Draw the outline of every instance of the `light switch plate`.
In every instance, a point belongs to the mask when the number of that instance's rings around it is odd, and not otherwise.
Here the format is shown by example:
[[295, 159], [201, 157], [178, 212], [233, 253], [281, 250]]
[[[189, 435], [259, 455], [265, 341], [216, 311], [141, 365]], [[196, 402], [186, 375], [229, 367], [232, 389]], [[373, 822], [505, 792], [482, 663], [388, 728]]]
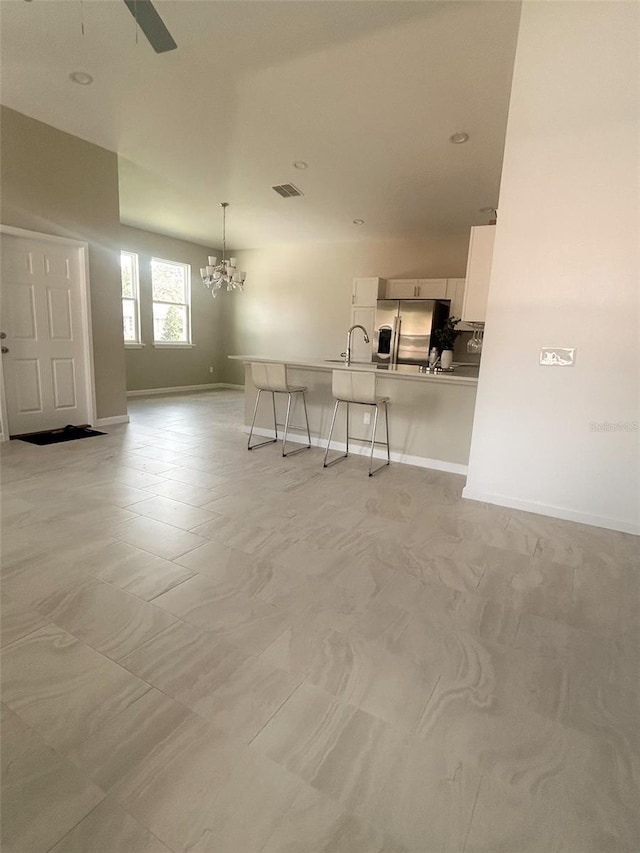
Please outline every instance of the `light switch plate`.
[[564, 367], [573, 366], [575, 359], [576, 348], [558, 347], [543, 347], [540, 349], [539, 364], [543, 366], [553, 366]]

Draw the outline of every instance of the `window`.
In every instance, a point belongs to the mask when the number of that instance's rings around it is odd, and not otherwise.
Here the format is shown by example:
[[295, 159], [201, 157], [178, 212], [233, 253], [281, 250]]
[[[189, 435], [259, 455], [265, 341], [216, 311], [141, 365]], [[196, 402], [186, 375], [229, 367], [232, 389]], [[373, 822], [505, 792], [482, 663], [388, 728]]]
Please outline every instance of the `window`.
[[190, 266], [182, 263], [152, 258], [151, 268], [153, 303], [153, 315], [154, 345], [191, 345], [190, 310]]
[[122, 296], [123, 330], [125, 345], [135, 344], [140, 345], [139, 279], [138, 266], [138, 256], [133, 253], [122, 251], [121, 256], [121, 274]]

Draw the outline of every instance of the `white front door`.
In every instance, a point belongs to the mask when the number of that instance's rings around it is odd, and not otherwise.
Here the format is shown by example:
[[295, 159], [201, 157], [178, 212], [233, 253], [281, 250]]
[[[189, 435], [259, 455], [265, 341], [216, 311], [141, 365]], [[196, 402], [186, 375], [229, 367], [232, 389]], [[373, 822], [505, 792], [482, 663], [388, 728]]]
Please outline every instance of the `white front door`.
[[2, 255], [0, 297], [0, 331], [4, 333], [2, 358], [9, 433], [15, 435], [88, 423], [90, 415], [86, 325], [85, 283], [82, 248], [74, 245], [3, 233], [1, 237]]

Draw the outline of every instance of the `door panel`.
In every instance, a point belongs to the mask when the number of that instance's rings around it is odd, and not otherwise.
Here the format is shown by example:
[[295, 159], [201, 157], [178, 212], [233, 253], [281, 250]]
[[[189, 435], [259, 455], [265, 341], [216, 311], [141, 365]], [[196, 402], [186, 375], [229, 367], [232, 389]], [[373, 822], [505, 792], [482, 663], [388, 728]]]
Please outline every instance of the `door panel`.
[[42, 409], [42, 387], [39, 361], [35, 359], [14, 359], [17, 389], [17, 409], [20, 414], [40, 413]]
[[34, 290], [32, 284], [22, 285], [6, 284], [6, 304], [5, 309], [8, 323], [12, 330], [12, 337], [17, 339], [33, 341], [37, 339], [37, 327]]
[[83, 303], [83, 274], [80, 248], [33, 238], [2, 234], [2, 277], [1, 292], [4, 340], [8, 352], [2, 356], [9, 434], [15, 435], [62, 427], [69, 423], [82, 424], [89, 422], [89, 403], [87, 395]]
[[68, 254], [56, 250], [49, 247], [43, 255], [44, 269], [44, 273], [46, 277], [53, 277], [64, 280], [71, 281], [71, 275], [70, 259]]
[[71, 298], [70, 289], [64, 288], [55, 289], [47, 287], [49, 336], [53, 340], [62, 340], [69, 341], [73, 340], [72, 329]]
[[75, 367], [73, 359], [52, 359], [52, 367], [54, 399], [54, 405], [55, 409], [71, 409], [77, 406], [75, 374]]

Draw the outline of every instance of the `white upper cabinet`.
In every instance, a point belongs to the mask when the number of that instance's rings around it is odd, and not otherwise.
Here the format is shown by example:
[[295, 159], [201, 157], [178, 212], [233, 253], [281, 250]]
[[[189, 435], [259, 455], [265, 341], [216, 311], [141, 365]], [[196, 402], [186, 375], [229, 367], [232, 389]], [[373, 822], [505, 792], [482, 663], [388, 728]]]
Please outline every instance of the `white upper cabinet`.
[[451, 278], [447, 280], [446, 299], [450, 300], [450, 317], [462, 318], [465, 287], [465, 278]]
[[[366, 328], [371, 342], [373, 338], [373, 329], [375, 322], [375, 316], [377, 300], [385, 297], [386, 280], [376, 277], [361, 277], [353, 279], [352, 290], [351, 325], [360, 324]], [[372, 355], [372, 344], [364, 342], [362, 334], [358, 331], [352, 337], [352, 361], [371, 361]]]
[[391, 299], [397, 299], [416, 298], [416, 292], [418, 283], [418, 279], [388, 279], [386, 287], [386, 298]]
[[416, 294], [417, 298], [430, 299], [447, 299], [447, 279], [419, 279], [417, 283], [417, 290]]
[[390, 279], [387, 281], [386, 294], [387, 299], [411, 299], [415, 298], [430, 299], [442, 299], [447, 298], [446, 294], [447, 286], [447, 279]]
[[386, 283], [384, 279], [376, 277], [360, 277], [353, 279], [352, 286], [352, 306], [366, 306], [375, 307], [377, 300], [385, 298], [385, 287]]
[[485, 322], [496, 226], [494, 225], [472, 227], [470, 241], [467, 268], [466, 283], [462, 319], [467, 322]]

